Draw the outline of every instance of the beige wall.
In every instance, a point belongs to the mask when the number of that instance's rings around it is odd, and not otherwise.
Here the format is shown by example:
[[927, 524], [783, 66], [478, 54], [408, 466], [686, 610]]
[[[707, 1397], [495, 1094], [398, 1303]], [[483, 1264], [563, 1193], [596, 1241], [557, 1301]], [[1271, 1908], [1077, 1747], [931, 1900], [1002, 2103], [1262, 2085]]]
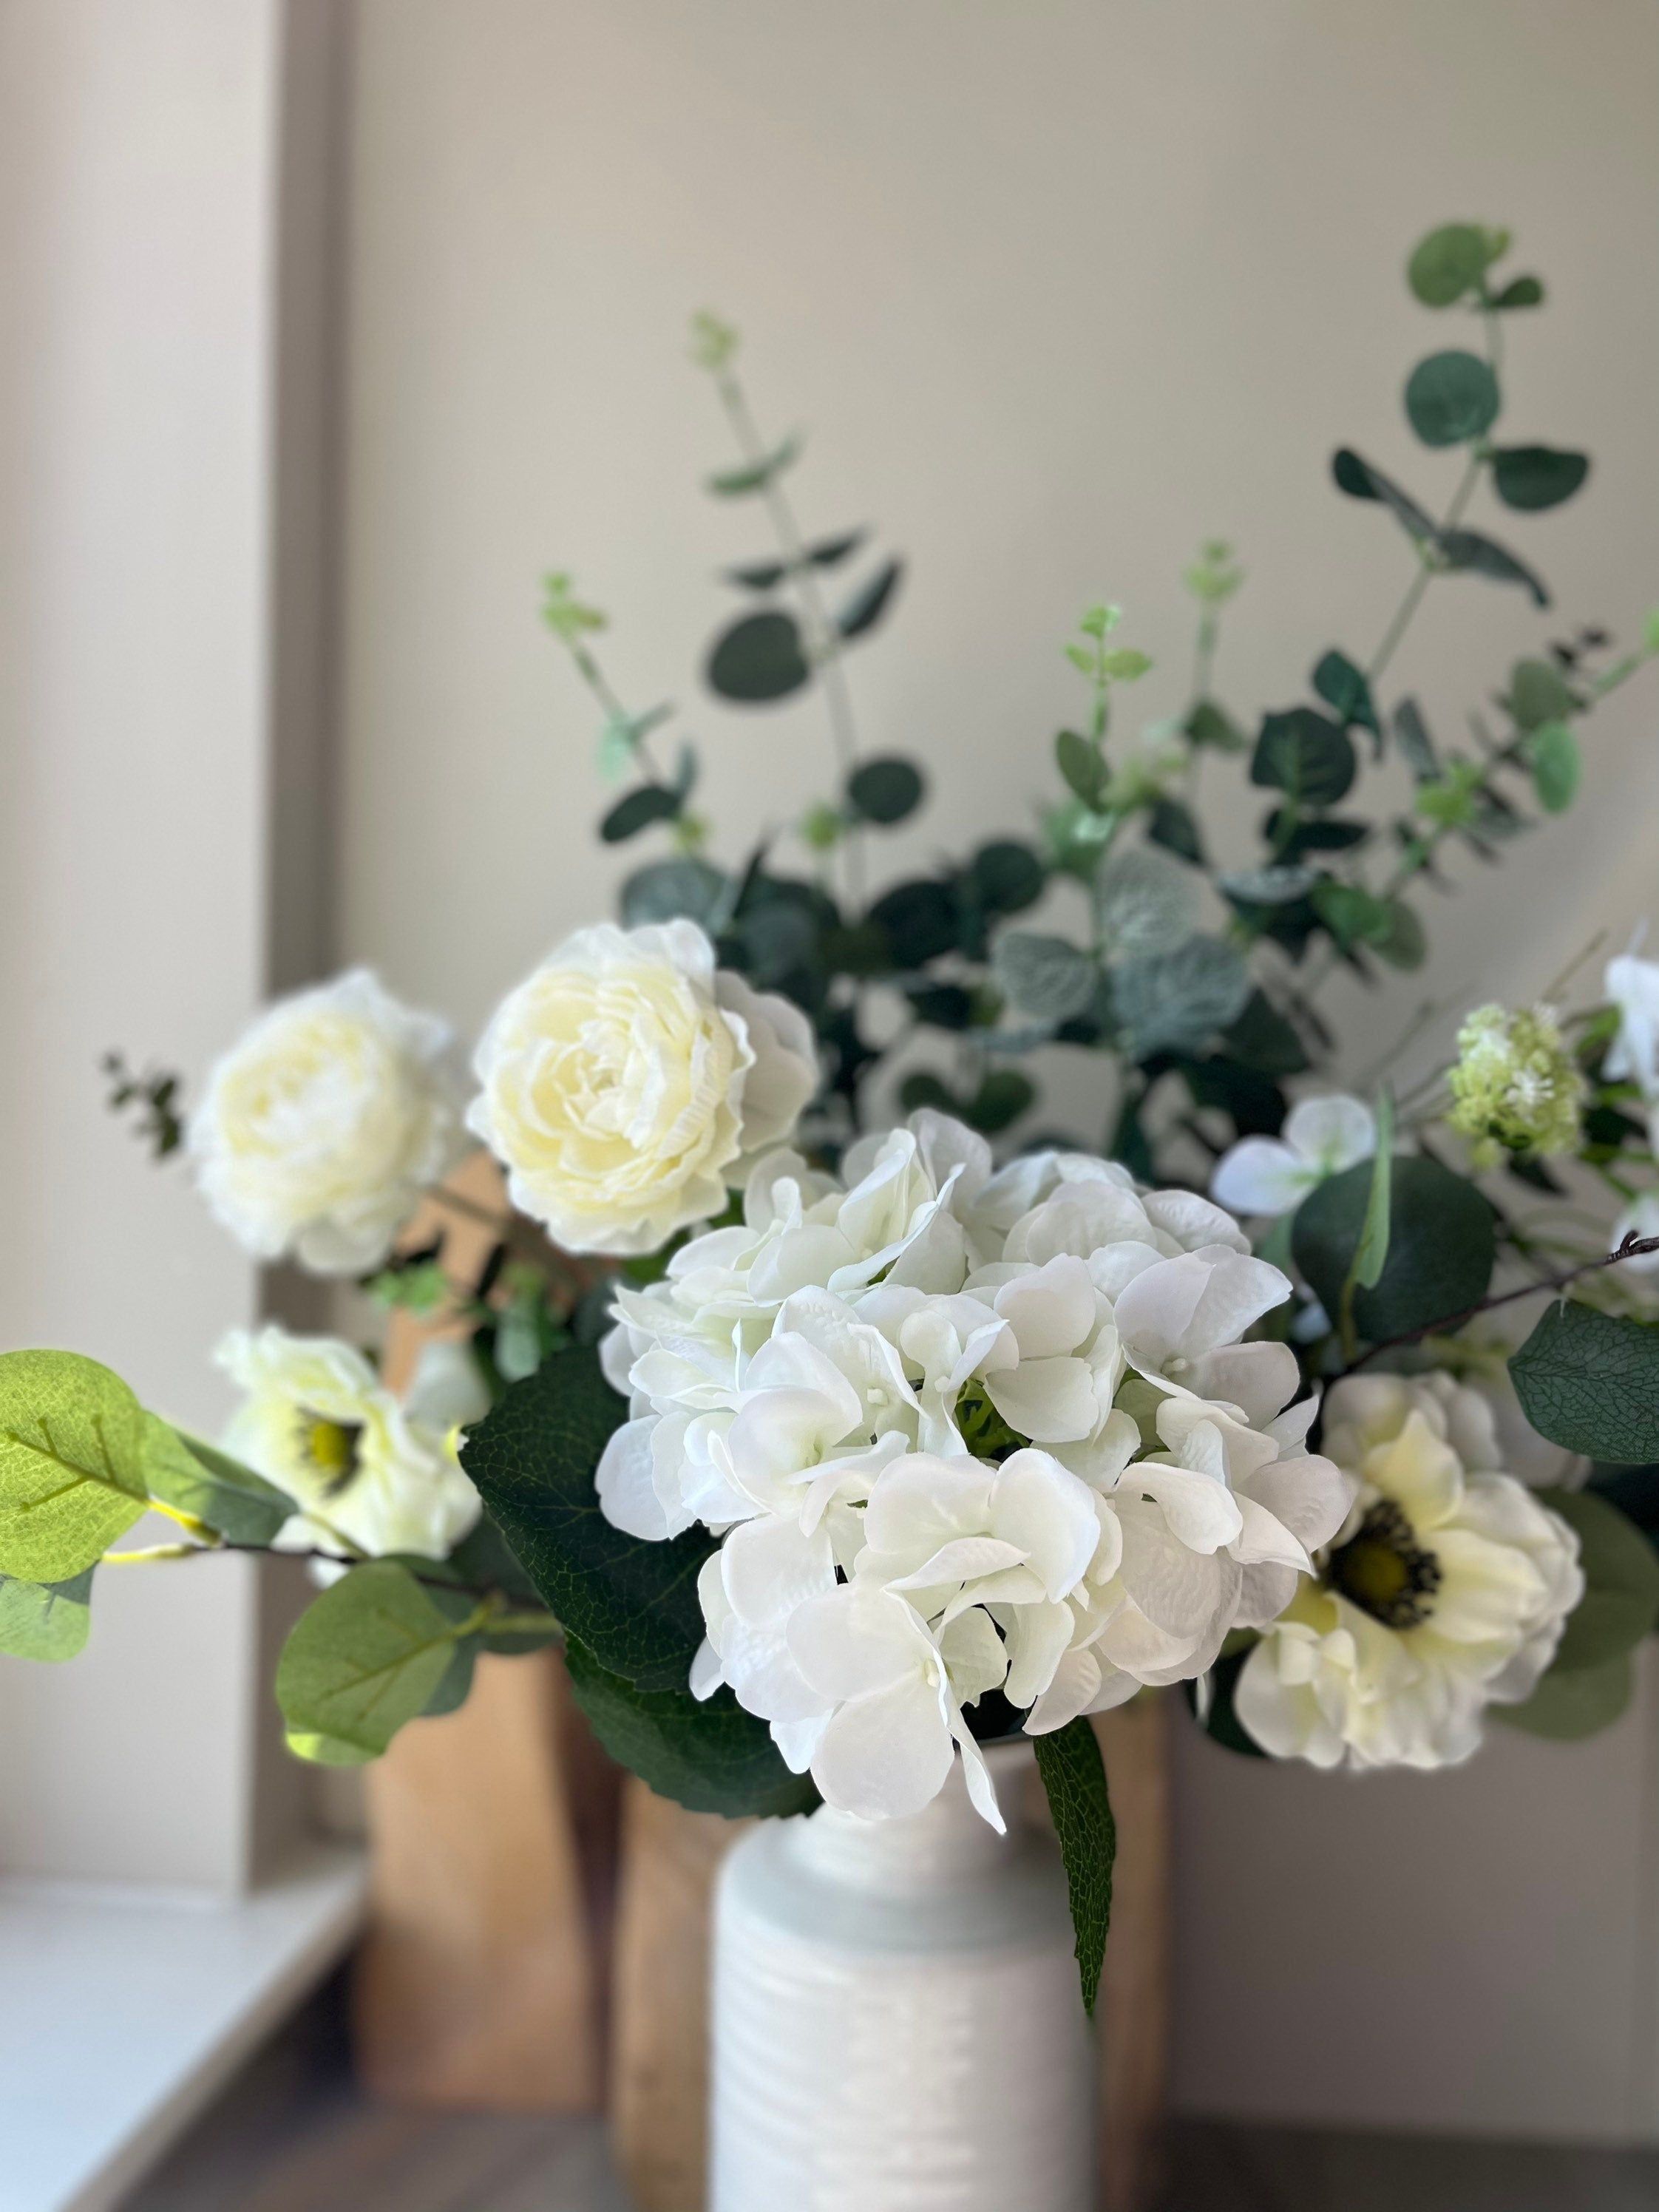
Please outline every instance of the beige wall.
[[[623, 863], [594, 843], [593, 714], [535, 619], [539, 572], [565, 564], [617, 618], [607, 660], [629, 698], [692, 702], [723, 854], [793, 813], [828, 775], [816, 709], [744, 716], [696, 696], [696, 658], [724, 603], [716, 567], [757, 550], [758, 520], [696, 489], [725, 449], [713, 398], [684, 356], [687, 314], [707, 302], [740, 321], [763, 419], [812, 434], [796, 483], [814, 526], [873, 520], [914, 565], [896, 621], [859, 659], [854, 679], [867, 744], [916, 750], [936, 775], [929, 812], [886, 849], [894, 870], [1024, 817], [1048, 783], [1047, 741], [1078, 698], [1056, 647], [1087, 599], [1115, 596], [1161, 665], [1139, 696], [1150, 714], [1180, 704], [1191, 645], [1178, 573], [1203, 535], [1233, 537], [1252, 573], [1223, 649], [1223, 690], [1245, 710], [1286, 702], [1326, 645], [1368, 654], [1410, 570], [1387, 520], [1333, 494], [1326, 458], [1345, 439], [1439, 499], [1449, 472], [1413, 447], [1397, 395], [1413, 359], [1462, 332], [1413, 306], [1400, 278], [1404, 250], [1432, 222], [1460, 215], [1507, 222], [1552, 287], [1550, 312], [1512, 326], [1509, 428], [1594, 449], [1592, 493], [1558, 516], [1494, 523], [1554, 581], [1563, 622], [1601, 616], [1628, 634], [1658, 593], [1659, 39], [1649, 3], [1215, 0], [362, 0], [353, 123], [342, 946], [470, 1027], [554, 937], [606, 909]], [[1196, 1742], [1183, 1750], [1179, 2089], [1190, 2106], [1300, 2116], [1601, 2133], [1659, 2122], [1653, 2048], [1656, 1808], [1650, 1705], [1614, 1738], [1559, 1753], [1505, 1739], [1444, 1789], [1237, 1770]], [[1431, 985], [1452, 997], [1534, 992], [1600, 923], [1620, 933], [1656, 901], [1656, 689], [1628, 693], [1593, 726], [1588, 795], [1571, 819], [1426, 915], [1438, 939]], [[1521, 594], [1457, 579], [1437, 586], [1397, 670], [1448, 735], [1540, 630]], [[1417, 978], [1347, 1011], [1367, 1055], [1425, 988]], [[1104, 1110], [1091, 1066], [1066, 1084], [1080, 1127]]]

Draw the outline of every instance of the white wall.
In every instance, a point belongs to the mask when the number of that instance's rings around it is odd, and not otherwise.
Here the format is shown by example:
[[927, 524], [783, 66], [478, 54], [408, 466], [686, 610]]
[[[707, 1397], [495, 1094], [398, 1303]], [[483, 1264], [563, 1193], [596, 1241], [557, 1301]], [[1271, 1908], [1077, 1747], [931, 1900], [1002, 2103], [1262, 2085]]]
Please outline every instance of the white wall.
[[[279, 11], [270, 0], [3, 0], [0, 11], [0, 1032], [6, 1042], [0, 1073], [0, 1343], [62, 1345], [94, 1353], [128, 1377], [148, 1402], [211, 1431], [228, 1403], [208, 1356], [220, 1332], [256, 1312], [257, 1274], [195, 1200], [179, 1166], [157, 1171], [103, 1108], [98, 1058], [109, 1047], [198, 1073], [264, 994], [266, 963], [270, 454]], [[270, 1704], [259, 1595], [251, 1561], [229, 1559], [165, 1570], [106, 1569], [98, 1578], [90, 1651], [73, 1668], [0, 1662], [0, 1870], [234, 1887], [254, 1863], [254, 1759]]]
[[[1567, 9], [1540, 0], [1263, 0], [1243, 9], [1199, 0], [839, 0], [815, 9], [738, 0], [362, 0], [353, 158], [342, 908], [343, 948], [469, 1026], [557, 933], [605, 910], [624, 862], [597, 847], [592, 713], [535, 618], [539, 572], [565, 564], [617, 618], [606, 660], [630, 699], [691, 702], [726, 855], [828, 779], [817, 709], [744, 716], [696, 696], [695, 661], [723, 603], [715, 568], [761, 546], [757, 517], [704, 500], [696, 482], [726, 452], [713, 398], [684, 355], [687, 314], [708, 302], [744, 325], [753, 396], [769, 425], [811, 428], [799, 495], [815, 527], [873, 520], [914, 565], [891, 629], [861, 652], [854, 678], [868, 744], [915, 749], [935, 770], [935, 803], [890, 852], [893, 870], [1024, 818], [1050, 783], [1047, 744], [1079, 696], [1057, 647], [1086, 600], [1115, 596], [1161, 666], [1139, 695], [1149, 714], [1181, 702], [1191, 644], [1178, 572], [1204, 535], [1233, 537], [1251, 573], [1223, 647], [1222, 689], [1244, 710], [1286, 702], [1328, 644], [1368, 654], [1411, 570], [1398, 532], [1329, 487], [1328, 453], [1348, 440], [1437, 500], [1449, 474], [1413, 445], [1398, 395], [1413, 359], [1462, 332], [1408, 300], [1401, 264], [1419, 232], [1451, 216], [1506, 222], [1552, 288], [1547, 313], [1512, 325], [1509, 428], [1595, 450], [1591, 492], [1557, 516], [1492, 522], [1554, 581], [1562, 623], [1601, 616], [1628, 635], [1658, 593], [1659, 46], [1647, 0]], [[1556, 1753], [1504, 1739], [1439, 1795], [1407, 1780], [1362, 1791], [1184, 1755], [1180, 2087], [1194, 2106], [1586, 2131], [1659, 2116], [1632, 2043], [1659, 1988], [1649, 1920], [1657, 1827], [1641, 1719], [1601, 1746]], [[1431, 974], [1344, 1008], [1367, 1057], [1427, 988], [1453, 998], [1534, 993], [1601, 921], [1620, 933], [1653, 901], [1659, 695], [1650, 684], [1596, 719], [1584, 802], [1504, 870], [1424, 909], [1440, 946]], [[1522, 596], [1463, 578], [1437, 586], [1396, 670], [1450, 737], [1540, 628]], [[1345, 2038], [1314, 1993], [1368, 2023]], [[1104, 1112], [1073, 1079], [1077, 1119]]]

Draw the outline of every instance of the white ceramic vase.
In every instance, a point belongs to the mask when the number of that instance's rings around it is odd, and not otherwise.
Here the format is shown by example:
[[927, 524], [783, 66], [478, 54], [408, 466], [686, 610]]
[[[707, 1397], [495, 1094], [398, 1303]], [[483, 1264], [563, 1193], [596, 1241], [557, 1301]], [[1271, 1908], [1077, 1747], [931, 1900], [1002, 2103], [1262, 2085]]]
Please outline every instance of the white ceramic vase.
[[958, 1764], [940, 1797], [914, 1818], [873, 1823], [824, 1808], [807, 1819], [763, 1822], [732, 1851], [720, 1875], [715, 1916], [710, 2212], [1087, 2212], [1092, 2200], [1095, 2098], [1091, 2041], [1080, 2003], [1065, 1881], [1054, 1840], [1021, 1819], [1031, 1753], [1018, 1745], [990, 1754], [1010, 1833], [1000, 1838], [969, 1807]]

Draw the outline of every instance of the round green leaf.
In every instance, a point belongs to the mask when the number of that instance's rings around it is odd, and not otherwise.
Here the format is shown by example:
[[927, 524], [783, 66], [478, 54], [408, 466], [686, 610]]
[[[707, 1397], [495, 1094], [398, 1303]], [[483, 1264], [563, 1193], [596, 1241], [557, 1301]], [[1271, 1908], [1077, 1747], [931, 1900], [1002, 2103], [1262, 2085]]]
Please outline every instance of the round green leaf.
[[1515, 720], [1522, 730], [1532, 731], [1552, 720], [1565, 720], [1577, 710], [1577, 702], [1557, 667], [1552, 662], [1528, 658], [1516, 663], [1512, 670], [1508, 704]]
[[1584, 483], [1589, 471], [1589, 458], [1582, 453], [1534, 446], [1498, 449], [1492, 457], [1493, 487], [1500, 499], [1513, 508], [1529, 512], [1551, 508], [1572, 496]]
[[1149, 845], [1127, 847], [1106, 857], [1096, 878], [1096, 909], [1103, 938], [1115, 955], [1147, 956], [1176, 950], [1192, 934], [1198, 917], [1198, 888], [1191, 870]]
[[23, 1351], [0, 1355], [0, 1572], [27, 1583], [60, 1583], [79, 1575], [143, 1515], [148, 1501], [143, 1465], [144, 1417], [128, 1386], [106, 1367], [78, 1354], [51, 1351]]
[[847, 780], [847, 797], [852, 810], [865, 821], [884, 826], [897, 823], [914, 811], [922, 801], [925, 787], [922, 774], [908, 761], [896, 757], [877, 758], [860, 765]]
[[1279, 788], [1304, 805], [1322, 808], [1338, 804], [1352, 787], [1358, 767], [1353, 745], [1344, 727], [1311, 708], [1299, 708], [1265, 715], [1251, 762], [1250, 781], [1259, 786]]
[[1076, 732], [1064, 729], [1055, 738], [1056, 762], [1063, 778], [1075, 795], [1092, 808], [1102, 797], [1108, 780], [1108, 769], [1098, 747]]
[[89, 1569], [67, 1582], [44, 1585], [0, 1577], [0, 1653], [39, 1662], [62, 1662], [80, 1655], [89, 1633], [91, 1587], [94, 1570]]
[[1431, 447], [1445, 447], [1482, 436], [1499, 412], [1500, 397], [1497, 380], [1488, 363], [1474, 354], [1455, 349], [1432, 355], [1419, 363], [1408, 380], [1405, 392], [1406, 410], [1413, 430], [1422, 441]]
[[971, 887], [985, 907], [996, 914], [1012, 914], [1027, 908], [1041, 896], [1047, 876], [1037, 854], [1028, 846], [1012, 840], [997, 840], [980, 847], [969, 862], [967, 872]]
[[957, 901], [950, 885], [921, 878], [896, 885], [871, 905], [868, 916], [886, 933], [896, 967], [914, 970], [956, 947], [959, 922]]
[[195, 1516], [234, 1543], [267, 1546], [298, 1507], [286, 1493], [217, 1448], [177, 1430], [156, 1415], [145, 1413], [144, 1471], [149, 1495]]
[[1424, 304], [1436, 307], [1449, 306], [1479, 286], [1487, 268], [1508, 247], [1508, 234], [1468, 223], [1443, 225], [1426, 235], [1413, 251], [1407, 266], [1407, 280], [1413, 295]]
[[1436, 546], [1443, 565], [1449, 570], [1478, 574], [1496, 580], [1518, 583], [1527, 589], [1538, 607], [1550, 605], [1550, 592], [1539, 576], [1505, 548], [1481, 532], [1460, 528], [1440, 532]]
[[1099, 971], [1090, 955], [1065, 939], [1053, 935], [1017, 930], [1006, 932], [995, 945], [992, 969], [998, 982], [1015, 1006], [1041, 1020], [1060, 1023], [1081, 1012], [1093, 998]]
[[1519, 1705], [1492, 1705], [1490, 1709], [1493, 1717], [1507, 1726], [1553, 1741], [1577, 1741], [1599, 1732], [1619, 1719], [1629, 1705], [1634, 1688], [1632, 1660], [1626, 1654], [1599, 1667], [1561, 1672], [1547, 1671], [1529, 1698]]
[[377, 1559], [352, 1569], [315, 1600], [291, 1632], [277, 1664], [274, 1688], [295, 1749], [302, 1756], [339, 1764], [340, 1752], [305, 1747], [313, 1742], [343, 1747], [347, 1759], [374, 1758], [385, 1752], [398, 1729], [424, 1711], [453, 1664], [457, 1626], [404, 1566]]
[[763, 703], [787, 696], [807, 684], [811, 673], [797, 623], [790, 615], [776, 610], [748, 615], [731, 625], [718, 639], [708, 660], [707, 678], [712, 689], [722, 697], [741, 703]]
[[1534, 275], [1524, 274], [1512, 279], [1493, 297], [1492, 304], [1494, 308], [1504, 311], [1540, 306], [1543, 301], [1546, 293], [1541, 281]]
[[624, 794], [606, 813], [600, 823], [600, 837], [610, 843], [624, 842], [653, 823], [675, 819], [680, 811], [680, 799], [672, 790], [649, 783]]
[[1379, 957], [1397, 969], [1411, 971], [1421, 966], [1426, 956], [1427, 942], [1422, 923], [1413, 909], [1398, 898], [1386, 902], [1388, 925], [1386, 933], [1369, 939]]
[[1584, 1596], [1569, 1617], [1550, 1672], [1599, 1667], [1633, 1649], [1653, 1628], [1659, 1617], [1659, 1558], [1651, 1543], [1616, 1506], [1590, 1492], [1553, 1489], [1538, 1492], [1538, 1499], [1566, 1520], [1579, 1537], [1580, 1565], [1587, 1584]]
[[1176, 951], [1122, 963], [1112, 972], [1113, 1009], [1124, 1027], [1131, 1056], [1141, 1060], [1161, 1050], [1197, 1050], [1239, 1017], [1253, 988], [1247, 963], [1237, 947], [1221, 939], [1194, 934]]
[[712, 922], [726, 902], [730, 889], [728, 879], [718, 870], [702, 860], [679, 858], [653, 864], [630, 874], [623, 886], [620, 902], [623, 921], [631, 928], [684, 916], [706, 926]]
[[[1357, 1330], [1367, 1342], [1381, 1343], [1454, 1320], [1480, 1301], [1488, 1288], [1495, 1255], [1494, 1214], [1488, 1201], [1473, 1183], [1427, 1158], [1401, 1158], [1393, 1163], [1387, 1260], [1376, 1287], [1357, 1291], [1352, 1310]], [[1298, 1208], [1292, 1227], [1292, 1255], [1329, 1315], [1335, 1316], [1364, 1224], [1373, 1177], [1371, 1163], [1363, 1162], [1316, 1187]]]
[[1564, 812], [1572, 803], [1580, 781], [1582, 763], [1578, 742], [1571, 728], [1564, 721], [1552, 721], [1534, 732], [1528, 750], [1536, 797], [1546, 812]]
[[987, 1136], [1000, 1134], [1034, 1103], [1036, 1095], [1035, 1085], [1022, 1073], [1012, 1068], [994, 1068], [986, 1074], [972, 1100], [962, 1110], [962, 1116], [974, 1128]]

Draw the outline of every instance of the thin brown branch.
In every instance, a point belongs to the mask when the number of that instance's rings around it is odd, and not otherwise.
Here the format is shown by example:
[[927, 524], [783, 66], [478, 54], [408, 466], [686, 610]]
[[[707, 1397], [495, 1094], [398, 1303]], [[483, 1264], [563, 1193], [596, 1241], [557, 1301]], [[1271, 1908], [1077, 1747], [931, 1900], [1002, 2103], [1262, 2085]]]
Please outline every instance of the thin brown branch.
[[1480, 1301], [1456, 1313], [1431, 1321], [1419, 1328], [1371, 1346], [1344, 1370], [1344, 1374], [1354, 1372], [1385, 1352], [1420, 1341], [1424, 1337], [1452, 1334], [1476, 1316], [1540, 1293], [1561, 1291], [1579, 1278], [1631, 1259], [1659, 1253], [1659, 1237], [1638, 1237], [1632, 1231], [1608, 1254]]

